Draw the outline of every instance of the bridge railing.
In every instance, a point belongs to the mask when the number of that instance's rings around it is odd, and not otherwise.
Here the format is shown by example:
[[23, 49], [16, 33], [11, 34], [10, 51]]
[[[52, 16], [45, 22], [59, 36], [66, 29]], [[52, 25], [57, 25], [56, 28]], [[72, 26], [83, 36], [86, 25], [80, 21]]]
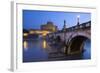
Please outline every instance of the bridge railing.
[[69, 28], [66, 28], [66, 31], [72, 31], [80, 29], [84, 29], [92, 27], [91, 26], [91, 21], [88, 22], [84, 23], [83, 23], [79, 25], [73, 26]]
[[66, 28], [66, 30], [60, 30], [56, 32], [52, 33], [48, 33], [51, 34], [56, 34], [65, 32], [69, 32], [79, 30], [89, 29], [87, 28], [91, 29], [91, 21], [89, 21], [84, 23], [83, 23], [79, 25], [73, 26], [69, 28]]

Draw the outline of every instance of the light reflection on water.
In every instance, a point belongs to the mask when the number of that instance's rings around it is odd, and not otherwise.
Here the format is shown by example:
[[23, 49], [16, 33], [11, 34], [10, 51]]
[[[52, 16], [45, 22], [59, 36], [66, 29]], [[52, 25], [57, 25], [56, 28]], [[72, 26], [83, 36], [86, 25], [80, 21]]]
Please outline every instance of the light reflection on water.
[[[25, 40], [23, 43], [23, 49], [24, 47], [23, 52], [23, 62], [31, 62], [44, 60], [48, 59], [48, 53], [44, 50], [47, 48], [47, 44], [46, 40], [42, 39], [37, 39], [33, 40]], [[27, 47], [27, 51], [26, 49]]]
[[42, 44], [44, 49], [48, 48], [47, 47], [47, 43], [46, 40], [43, 40]]
[[[37, 39], [33, 40], [24, 40], [23, 45], [23, 49], [24, 47], [23, 52], [23, 62], [30, 62], [43, 61], [47, 61], [48, 59], [48, 54], [46, 50], [50, 48], [50, 46], [48, 46], [48, 42], [44, 39]], [[85, 51], [83, 53], [82, 58], [85, 59], [90, 59], [91, 57], [91, 43], [90, 45], [91, 41], [87, 40], [86, 42], [85, 40], [84, 47]], [[71, 58], [73, 58], [72, 56]], [[66, 58], [66, 60], [67, 60], [67, 59]]]
[[23, 42], [24, 50], [26, 50], [27, 52], [28, 48], [28, 42], [26, 41]]

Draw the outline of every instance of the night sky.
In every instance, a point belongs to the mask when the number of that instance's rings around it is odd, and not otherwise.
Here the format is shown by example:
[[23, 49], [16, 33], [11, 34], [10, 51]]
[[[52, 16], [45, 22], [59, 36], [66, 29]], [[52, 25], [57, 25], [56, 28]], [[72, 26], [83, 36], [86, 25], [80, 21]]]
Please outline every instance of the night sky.
[[66, 26], [69, 27], [73, 26], [77, 24], [77, 16], [80, 16], [80, 23], [83, 23], [91, 20], [91, 14], [89, 13], [84, 13], [80, 12], [82, 13], [76, 12], [60, 12], [56, 11], [58, 12], [54, 11], [46, 11], [32, 10], [23, 10], [23, 28], [28, 30], [29, 29], [40, 29], [40, 25], [42, 24], [46, 24], [49, 20], [50, 21], [54, 23], [54, 25], [58, 26], [58, 29], [62, 29], [62, 28], [64, 24], [64, 20], [66, 20]]

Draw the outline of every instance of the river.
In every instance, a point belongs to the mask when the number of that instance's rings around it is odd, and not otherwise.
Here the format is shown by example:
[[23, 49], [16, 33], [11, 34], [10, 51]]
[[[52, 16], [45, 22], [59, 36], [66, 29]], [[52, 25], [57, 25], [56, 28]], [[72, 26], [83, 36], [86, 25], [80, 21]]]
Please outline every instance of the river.
[[23, 43], [23, 62], [36, 62], [43, 61], [47, 61], [51, 60], [49, 61], [60, 60], [72, 60], [83, 59], [81, 60], [87, 59], [91, 59], [91, 44], [89, 43], [92, 43], [88, 40], [87, 39], [84, 43], [84, 51], [82, 55], [80, 56], [82, 57], [77, 57], [79, 58], [72, 56], [67, 56], [69, 57], [65, 56], [60, 57], [62, 58], [56, 59], [58, 58], [52, 58], [54, 59], [49, 58], [50, 55], [48, 53], [49, 50], [50, 52], [51, 48], [48, 44], [48, 42], [44, 39], [36, 39], [32, 40], [31, 38], [31, 40], [27, 39], [28, 40], [24, 40]]

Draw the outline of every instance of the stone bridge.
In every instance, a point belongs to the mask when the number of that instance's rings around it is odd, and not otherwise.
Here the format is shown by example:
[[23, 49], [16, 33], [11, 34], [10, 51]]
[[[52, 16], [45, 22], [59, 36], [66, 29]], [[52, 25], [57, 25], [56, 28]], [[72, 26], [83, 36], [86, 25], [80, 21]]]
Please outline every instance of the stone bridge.
[[67, 28], [64, 30], [56, 31], [58, 32], [48, 34], [48, 37], [52, 37], [51, 36], [55, 37], [60, 36], [61, 40], [66, 43], [67, 46], [66, 51], [67, 54], [72, 54], [81, 53], [83, 50], [84, 45], [84, 41], [88, 39], [91, 40], [91, 21], [90, 21], [83, 23], [79, 25], [73, 26], [69, 28]]

